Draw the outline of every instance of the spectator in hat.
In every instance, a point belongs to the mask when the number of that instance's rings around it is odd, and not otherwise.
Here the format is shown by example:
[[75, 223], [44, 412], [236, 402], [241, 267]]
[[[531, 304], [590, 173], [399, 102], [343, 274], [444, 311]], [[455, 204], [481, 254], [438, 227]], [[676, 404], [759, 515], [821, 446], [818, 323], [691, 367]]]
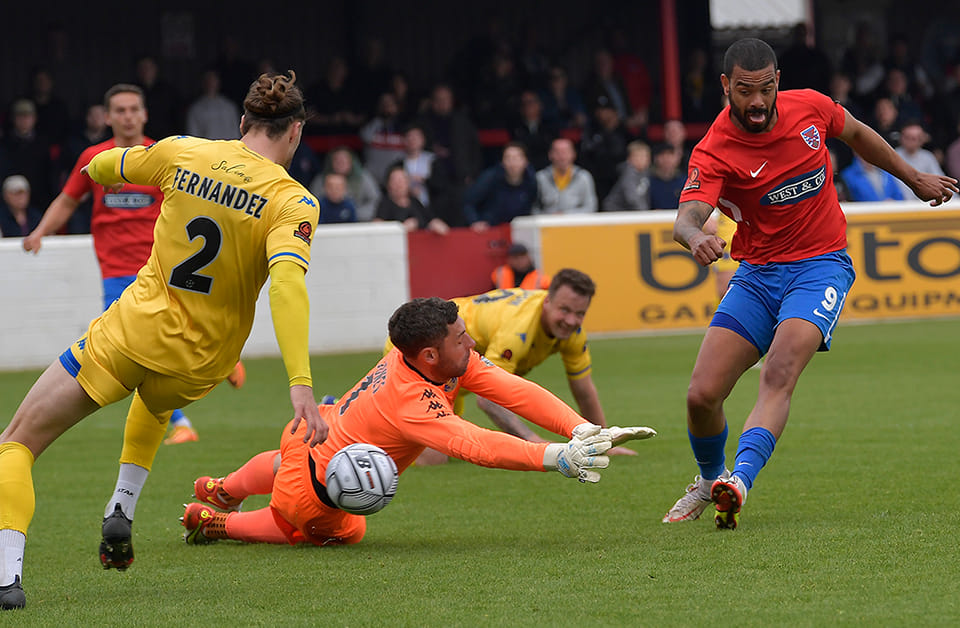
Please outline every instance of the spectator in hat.
[[507, 289], [520, 288], [526, 290], [545, 290], [549, 288], [551, 280], [550, 276], [536, 268], [533, 260], [526, 246], [521, 243], [513, 243], [508, 250], [506, 263], [494, 269], [490, 276], [494, 289]]
[[49, 200], [52, 178], [52, 169], [50, 157], [50, 141], [37, 132], [37, 111], [33, 101], [26, 99], [18, 99], [12, 105], [10, 111], [12, 123], [9, 133], [3, 140], [3, 144], [9, 164], [9, 174], [22, 174], [29, 182], [34, 200], [39, 205], [45, 205]]
[[3, 202], [0, 206], [0, 237], [23, 237], [30, 233], [39, 223], [43, 215], [42, 211], [30, 203], [30, 185], [26, 177], [19, 175], [12, 175], [5, 179], [2, 186], [2, 192]]

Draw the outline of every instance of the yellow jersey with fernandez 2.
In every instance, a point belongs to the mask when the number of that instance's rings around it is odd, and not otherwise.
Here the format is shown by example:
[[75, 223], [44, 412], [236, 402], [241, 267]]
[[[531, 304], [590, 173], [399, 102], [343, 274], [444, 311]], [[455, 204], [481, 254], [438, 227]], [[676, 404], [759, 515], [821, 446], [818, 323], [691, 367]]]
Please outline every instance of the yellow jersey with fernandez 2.
[[544, 300], [549, 293], [545, 290], [500, 289], [474, 296], [450, 299], [459, 306], [460, 315], [465, 322], [467, 332], [476, 343], [476, 350], [495, 364], [516, 375], [523, 376], [554, 353], [560, 352], [565, 367], [567, 378], [575, 380], [586, 376], [590, 373], [592, 366], [586, 335], [582, 328], [577, 329], [569, 338], [562, 340], [548, 336], [541, 323], [541, 315]]
[[[273, 263], [286, 259], [308, 269], [311, 239], [319, 217], [319, 203], [278, 164], [254, 152], [240, 141], [217, 141], [181, 136], [167, 138], [148, 147], [140, 146], [103, 152], [91, 162], [91, 175], [98, 181], [113, 179], [161, 188], [164, 199], [154, 233], [154, 246], [146, 264], [139, 272], [136, 280], [102, 316], [104, 333], [124, 354], [151, 370], [196, 383], [217, 383], [227, 377], [235, 365], [252, 326], [256, 301]], [[113, 173], [97, 174], [97, 166], [112, 167]]]

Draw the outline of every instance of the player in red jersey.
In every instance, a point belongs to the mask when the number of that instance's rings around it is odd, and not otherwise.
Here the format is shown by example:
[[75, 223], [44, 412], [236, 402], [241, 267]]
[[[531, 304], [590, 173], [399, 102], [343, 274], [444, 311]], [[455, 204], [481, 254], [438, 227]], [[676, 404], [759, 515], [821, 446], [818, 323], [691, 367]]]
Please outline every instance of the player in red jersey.
[[[160, 188], [127, 184], [119, 190], [107, 190], [80, 172], [97, 154], [115, 147], [127, 147], [152, 144], [153, 140], [144, 135], [147, 111], [142, 88], [131, 84], [116, 84], [105, 93], [104, 102], [107, 112], [107, 123], [112, 129], [114, 138], [88, 148], [80, 155], [62, 191], [50, 204], [37, 228], [23, 240], [23, 249], [36, 253], [41, 249], [43, 236], [54, 234], [65, 225], [80, 203], [90, 193], [93, 197], [91, 232], [102, 277], [104, 311], [108, 308], [134, 280], [137, 273], [149, 257], [153, 243], [153, 232], [163, 198]], [[172, 434], [165, 442], [172, 444], [197, 440], [197, 434], [187, 417], [178, 408], [171, 418]], [[235, 387], [241, 386], [245, 379], [245, 369], [239, 362], [228, 380]]]
[[[366, 529], [365, 517], [337, 509], [325, 491], [325, 470], [332, 456], [345, 445], [361, 442], [380, 446], [393, 458], [400, 474], [428, 447], [481, 466], [515, 470], [558, 471], [567, 477], [596, 483], [601, 475], [593, 469], [606, 467], [609, 461], [604, 452], [628, 440], [652, 438], [656, 431], [645, 427], [603, 428], [586, 420], [541, 386], [499, 368], [478, 353], [454, 302], [433, 297], [414, 299], [398, 308], [388, 323], [393, 349], [335, 405], [319, 406], [330, 427], [326, 442], [313, 446], [303, 442], [301, 432], [284, 431], [280, 449], [263, 452], [223, 479], [197, 478], [194, 487], [196, 498], [227, 512], [218, 512], [203, 503], [188, 504], [182, 522], [187, 529], [184, 538], [190, 545], [225, 538], [250, 542], [334, 544], [352, 544], [361, 541]], [[571, 440], [567, 443], [534, 443], [506, 433], [481, 428], [455, 415], [452, 403], [463, 386]], [[235, 512], [247, 495], [272, 493], [269, 507], [247, 512]]]
[[[802, 370], [818, 350], [829, 350], [832, 333], [855, 275], [846, 251], [846, 221], [838, 201], [825, 139], [836, 136], [868, 161], [900, 178], [921, 198], [937, 206], [958, 192], [955, 178], [922, 173], [907, 164], [876, 132], [854, 118], [840, 105], [812, 89], [778, 92], [779, 75], [774, 51], [762, 40], [744, 39], [732, 44], [725, 54], [721, 82], [730, 102], [692, 153], [674, 229], [674, 238], [689, 250], [704, 267], [722, 258], [724, 240], [701, 229], [715, 207], [738, 222], [731, 255], [741, 263], [703, 339], [687, 392], [688, 432], [700, 474], [663, 519], [664, 523], [697, 519], [709, 503], [715, 503], [717, 528], [735, 528], [748, 490], [771, 455], [787, 421], [791, 396]], [[745, 423], [732, 473], [725, 468], [724, 448], [728, 430], [722, 404], [741, 375], [764, 354], [757, 401]]]

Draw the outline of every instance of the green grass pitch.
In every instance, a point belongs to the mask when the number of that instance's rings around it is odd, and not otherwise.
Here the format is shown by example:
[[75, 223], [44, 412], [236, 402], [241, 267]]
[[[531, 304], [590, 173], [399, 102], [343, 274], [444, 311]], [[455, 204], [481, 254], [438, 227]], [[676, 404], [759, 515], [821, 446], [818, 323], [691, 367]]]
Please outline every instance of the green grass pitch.
[[[29, 604], [24, 612], [0, 613], [0, 626], [154, 626], [225, 625], [248, 626], [506, 626], [843, 625], [956, 625], [960, 620], [960, 503], [954, 483], [960, 476], [958, 424], [960, 320], [840, 326], [831, 353], [816, 356], [800, 380], [785, 435], [751, 493], [737, 531], [716, 531], [711, 518], [667, 527], [659, 521], [696, 473], [685, 430], [684, 396], [700, 335], [593, 340], [594, 376], [610, 423], [651, 425], [660, 436], [631, 445], [642, 455], [615, 458], [598, 485], [583, 485], [554, 473], [523, 473], [484, 469], [457, 461], [442, 467], [409, 469], [391, 506], [370, 518], [367, 536], [358, 546], [329, 548], [247, 545], [228, 541], [200, 547], [184, 545], [178, 520], [197, 476], [228, 473], [259, 451], [278, 447], [280, 429], [290, 417], [281, 361], [249, 360], [247, 387], [237, 392], [224, 385], [186, 411], [201, 432], [199, 443], [161, 447], [134, 525], [136, 561], [127, 573], [101, 570], [96, 554], [103, 507], [115, 480], [125, 405], [119, 404], [88, 418], [55, 443], [33, 467], [38, 501], [26, 551], [25, 584]], [[376, 361], [375, 353], [313, 357], [316, 394], [342, 393]], [[726, 454], [733, 459], [737, 435], [755, 398], [759, 371], [748, 371], [725, 406], [732, 431]], [[0, 373], [0, 425], [5, 424], [38, 373]], [[534, 370], [533, 378], [572, 402], [558, 358]], [[489, 426], [470, 399], [466, 416]], [[267, 503], [258, 497], [247, 508]]]

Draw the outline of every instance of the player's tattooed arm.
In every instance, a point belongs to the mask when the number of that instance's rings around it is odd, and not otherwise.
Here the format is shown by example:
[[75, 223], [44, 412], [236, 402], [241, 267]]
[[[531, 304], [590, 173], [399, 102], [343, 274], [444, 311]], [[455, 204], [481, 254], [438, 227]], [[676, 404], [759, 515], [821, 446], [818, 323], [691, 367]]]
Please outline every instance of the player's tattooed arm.
[[699, 264], [706, 266], [720, 258], [722, 255], [725, 244], [724, 240], [715, 235], [709, 235], [703, 231], [703, 226], [711, 214], [713, 209], [710, 205], [701, 201], [685, 201], [680, 204], [673, 232], [674, 240], [691, 251], [694, 258]]

